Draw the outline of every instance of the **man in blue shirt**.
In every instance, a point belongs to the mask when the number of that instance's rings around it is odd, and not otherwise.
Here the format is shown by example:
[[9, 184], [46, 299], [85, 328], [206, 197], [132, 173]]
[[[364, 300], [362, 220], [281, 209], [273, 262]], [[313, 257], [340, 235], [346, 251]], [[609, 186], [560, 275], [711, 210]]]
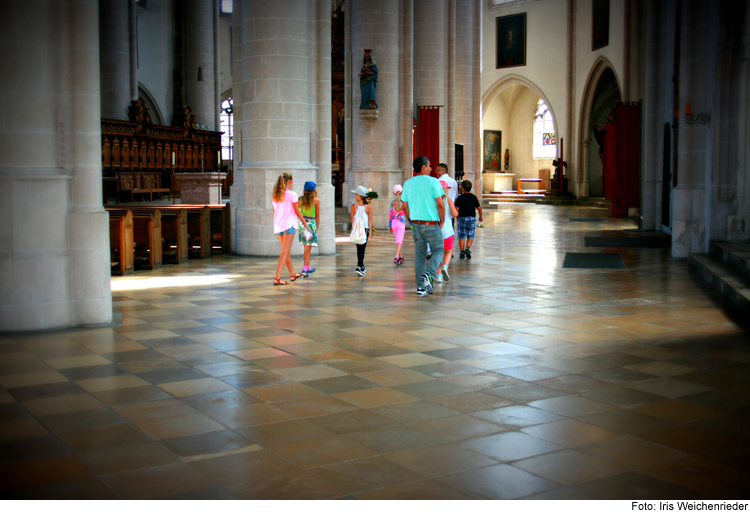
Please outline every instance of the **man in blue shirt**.
[[[402, 198], [403, 208], [406, 218], [413, 226], [412, 234], [416, 249], [415, 266], [415, 272], [417, 287], [417, 295], [433, 294], [432, 282], [436, 276], [438, 265], [442, 262], [443, 252], [443, 239], [441, 229], [444, 221], [445, 209], [443, 200], [444, 192], [440, 183], [437, 179], [430, 176], [431, 168], [429, 159], [421, 155], [414, 160], [413, 165], [415, 176], [406, 181], [403, 186]], [[426, 257], [428, 244], [433, 250], [433, 258], [427, 263]]]

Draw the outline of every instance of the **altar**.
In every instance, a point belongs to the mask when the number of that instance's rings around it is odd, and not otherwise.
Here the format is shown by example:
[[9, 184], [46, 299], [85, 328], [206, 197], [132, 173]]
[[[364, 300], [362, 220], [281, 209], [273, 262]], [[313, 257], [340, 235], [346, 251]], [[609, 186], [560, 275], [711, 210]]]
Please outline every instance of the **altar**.
[[515, 173], [501, 172], [485, 172], [482, 174], [483, 184], [483, 192], [494, 192], [513, 191], [515, 188]]
[[189, 204], [220, 205], [222, 196], [222, 183], [227, 177], [227, 173], [215, 172], [203, 172], [201, 173], [175, 173], [174, 177], [178, 181], [181, 194], [181, 203]]

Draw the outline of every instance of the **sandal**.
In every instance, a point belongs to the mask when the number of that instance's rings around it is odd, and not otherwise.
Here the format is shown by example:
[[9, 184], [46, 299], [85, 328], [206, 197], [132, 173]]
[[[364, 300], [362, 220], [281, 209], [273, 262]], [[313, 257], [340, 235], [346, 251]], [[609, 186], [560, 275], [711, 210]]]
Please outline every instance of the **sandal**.
[[287, 285], [291, 283], [288, 281], [283, 281], [278, 278], [274, 278], [273, 286], [274, 285]]
[[290, 281], [294, 282], [297, 278], [301, 277], [304, 275], [301, 273], [295, 273], [295, 274], [290, 276]]

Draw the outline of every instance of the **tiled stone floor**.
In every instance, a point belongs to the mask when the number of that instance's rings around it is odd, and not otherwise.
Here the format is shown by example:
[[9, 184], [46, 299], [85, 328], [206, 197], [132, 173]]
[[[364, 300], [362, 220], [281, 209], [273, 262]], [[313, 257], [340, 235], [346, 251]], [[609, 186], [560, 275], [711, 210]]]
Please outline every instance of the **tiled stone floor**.
[[[353, 246], [339, 243], [337, 256], [314, 258], [315, 275], [285, 287], [271, 286], [275, 260], [222, 256], [113, 280], [114, 310], [124, 315], [118, 327], [0, 337], [0, 495], [5, 498], [368, 499], [587, 499], [749, 498], [750, 492], [750, 335], [727, 318], [688, 273], [686, 262], [671, 260], [666, 249], [585, 249], [583, 235], [609, 234], [634, 227], [631, 221], [605, 218], [603, 224], [570, 222], [569, 218], [604, 216], [602, 210], [566, 207], [505, 205], [487, 211], [470, 261], [453, 260], [450, 282], [437, 286], [435, 295], [420, 299], [414, 292], [411, 241], [407, 242], [403, 269], [392, 267], [392, 237], [378, 232], [368, 245], [366, 278], [356, 276]], [[619, 251], [627, 267], [626, 271], [561, 269], [565, 252]]]

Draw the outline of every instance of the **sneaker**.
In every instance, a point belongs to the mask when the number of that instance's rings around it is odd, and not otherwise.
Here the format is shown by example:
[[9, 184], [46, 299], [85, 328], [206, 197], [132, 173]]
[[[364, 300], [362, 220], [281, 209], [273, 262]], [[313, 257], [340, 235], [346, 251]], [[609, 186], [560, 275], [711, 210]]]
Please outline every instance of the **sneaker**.
[[394, 258], [393, 261], [395, 265], [399, 265], [400, 263], [400, 262], [398, 258]]
[[422, 286], [424, 289], [428, 294], [432, 294], [434, 293], [434, 289], [430, 277], [427, 273], [423, 273], [421, 277], [422, 281]]
[[431, 253], [427, 253], [426, 258], [426, 260], [430, 260], [432, 256], [432, 254]]
[[307, 271], [308, 275], [313, 273], [317, 270], [314, 268], [308, 268]]
[[441, 274], [438, 274], [436, 278], [436, 282], [441, 283], [443, 282], [443, 278]]
[[426, 295], [427, 293], [424, 288], [418, 287], [416, 291], [417, 295]]
[[465, 254], [467, 259], [471, 259], [472, 258], [470, 249], [468, 247], [465, 251]]
[[364, 271], [363, 269], [358, 267], [355, 271], [358, 275], [363, 276], [364, 276]]
[[447, 267], [443, 267], [442, 273], [442, 277], [443, 275], [445, 281], [449, 281], [450, 280], [450, 276]]
[[461, 251], [459, 257], [461, 259], [465, 259], [466, 253], [465, 255], [465, 251]]
[[361, 269], [361, 275], [364, 276], [366, 272], [366, 267], [363, 266]]
[[303, 277], [307, 278], [309, 276], [308, 271], [308, 270], [303, 268], [303, 270], [301, 272]]
[[397, 260], [399, 260], [399, 265], [403, 264], [404, 263], [404, 259], [405, 258], [401, 257]]

